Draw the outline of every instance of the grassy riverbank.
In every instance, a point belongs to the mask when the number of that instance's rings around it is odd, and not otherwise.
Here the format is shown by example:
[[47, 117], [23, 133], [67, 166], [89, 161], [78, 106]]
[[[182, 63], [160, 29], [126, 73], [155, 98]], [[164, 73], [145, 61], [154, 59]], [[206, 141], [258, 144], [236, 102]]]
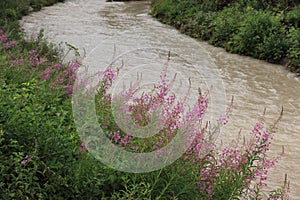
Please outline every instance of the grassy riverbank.
[[229, 52], [245, 55], [275, 63], [280, 63], [285, 65], [292, 71], [300, 73], [300, 1], [265, 0], [261, 1], [239, 0], [216, 1], [204, 0], [152, 0], [152, 15], [161, 21], [175, 27], [184, 33], [196, 38], [207, 41], [213, 45], [224, 48]]
[[0, 3], [0, 11], [1, 9], [0, 16], [0, 27], [1, 27], [7, 30], [12, 31], [16, 34], [18, 34], [19, 30], [19, 28], [17, 20], [21, 19], [21, 17], [28, 14], [29, 12], [36, 11], [40, 10], [43, 6], [49, 6], [55, 4], [53, 3], [62, 2], [65, 0], [12, 0], [2, 0]]
[[[154, 93], [134, 100], [135, 104], [130, 105], [128, 113], [134, 119], [134, 123], [142, 127], [149, 123], [149, 114], [155, 106], [159, 106], [165, 110], [164, 115], [163, 127], [157, 135], [148, 139], [134, 138], [119, 128], [112, 114], [111, 97], [108, 92], [112, 82], [123, 72], [112, 68], [98, 74], [104, 75], [99, 84], [99, 89], [96, 95], [96, 112], [100, 125], [111, 142], [117, 146], [128, 151], [139, 153], [157, 150], [157, 160], [162, 155], [160, 150], [179, 132], [186, 127], [195, 135], [195, 139], [180, 159], [169, 166], [153, 172], [137, 174], [118, 171], [101, 163], [89, 154], [89, 145], [80, 139], [74, 121], [73, 115], [79, 117], [83, 114], [73, 113], [71, 100], [76, 76], [76, 71], [81, 65], [77, 59], [62, 64], [63, 52], [43, 39], [42, 34], [34, 41], [24, 41], [18, 25], [17, 20], [30, 11], [29, 6], [37, 10], [43, 6], [48, 5], [50, 1], [31, 1], [7, 0], [0, 3], [1, 22], [0, 27], [0, 180], [0, 199], [113, 199], [117, 200], [140, 199], [224, 199], [269, 197], [271, 199], [287, 199], [288, 185], [266, 194], [260, 193], [268, 176], [268, 170], [276, 164], [277, 159], [268, 157], [269, 146], [272, 140], [273, 130], [264, 128], [263, 119], [259, 120], [254, 126], [250, 136], [251, 140], [244, 143], [238, 140], [229, 147], [217, 148], [211, 144], [206, 143], [212, 131], [202, 120], [206, 109], [209, 104], [205, 95], [199, 94], [197, 104], [185, 115], [182, 110], [183, 102], [177, 102], [175, 96], [170, 93], [168, 80], [163, 73]], [[229, 111], [220, 121], [220, 127], [227, 123]], [[134, 84], [126, 94], [130, 96], [136, 89]], [[205, 151], [207, 144], [211, 146], [211, 151]], [[108, 152], [108, 158], [114, 156]]]

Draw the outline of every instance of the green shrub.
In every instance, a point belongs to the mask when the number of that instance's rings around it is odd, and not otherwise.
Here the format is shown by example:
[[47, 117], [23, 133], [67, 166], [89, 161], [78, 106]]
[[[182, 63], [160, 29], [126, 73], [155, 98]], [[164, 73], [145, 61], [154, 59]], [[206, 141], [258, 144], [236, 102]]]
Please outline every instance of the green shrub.
[[185, 33], [195, 38], [200, 38], [204, 40], [206, 40], [210, 38], [213, 32], [213, 27], [212, 22], [214, 19], [216, 15], [216, 13], [214, 12], [209, 12], [197, 11], [199, 12], [195, 12], [194, 16], [189, 18], [189, 21], [186, 21], [186, 23], [180, 25], [180, 31]]
[[285, 23], [289, 24], [295, 27], [296, 28], [300, 28], [300, 5], [297, 6], [292, 9], [292, 10], [287, 12], [284, 21], [285, 19]]
[[273, 62], [278, 62], [286, 55], [288, 48], [288, 43], [286, 39], [285, 32], [285, 27], [281, 25], [282, 15], [275, 15], [270, 12], [262, 12], [251, 9], [253, 8], [248, 8], [244, 16], [244, 19], [241, 23], [241, 25], [236, 33], [227, 44], [227, 49], [233, 52], [254, 57], [257, 58], [267, 60]]
[[287, 34], [290, 43], [288, 51], [288, 56], [290, 59], [290, 61], [289, 66], [292, 71], [300, 72], [300, 31], [299, 29], [291, 28], [289, 31], [288, 36]]
[[[44, 104], [45, 102], [38, 100], [36, 94], [37, 89], [36, 81], [32, 81], [18, 85], [11, 84], [7, 85], [2, 82], [0, 107], [2, 130], [3, 132], [1, 144], [1, 153], [0, 158], [4, 161], [1, 170], [1, 198], [4, 199], [20, 198], [25, 199], [32, 199], [47, 195], [51, 187], [59, 187], [64, 180], [60, 177], [66, 175], [68, 170], [62, 170], [63, 163], [75, 161], [73, 153], [76, 142], [69, 137], [72, 135], [61, 135], [66, 131], [62, 126], [60, 131], [53, 129], [61, 119], [52, 116], [56, 111], [58, 115], [60, 109], [58, 105]], [[49, 108], [47, 113], [45, 105]], [[22, 165], [23, 160], [27, 161]], [[50, 184], [51, 181], [57, 184]], [[5, 78], [1, 77], [2, 81]], [[57, 108], [59, 110], [53, 111]]]
[[[241, 25], [240, 25], [242, 20], [243, 14], [238, 8], [233, 6], [234, 7], [230, 7], [226, 8], [217, 15], [215, 19], [212, 23], [214, 28], [212, 36], [209, 41], [209, 43], [217, 46], [224, 47], [225, 47], [227, 42], [232, 38], [234, 34], [236, 34]], [[228, 49], [226, 50], [231, 50], [229, 49]]]
[[191, 0], [190, 1], [184, 0], [180, 1], [172, 0], [152, 0], [152, 15], [163, 22], [172, 25], [181, 31], [193, 37], [208, 40], [210, 44], [217, 46], [224, 47], [227, 51], [240, 54], [245, 55], [275, 63], [289, 64], [292, 71], [298, 71], [300, 67], [299, 64], [299, 52], [297, 34], [290, 30], [299, 28], [299, 1], [266, 0], [262, 1], [256, 0], [252, 1], [248, 0], [223, 1]]

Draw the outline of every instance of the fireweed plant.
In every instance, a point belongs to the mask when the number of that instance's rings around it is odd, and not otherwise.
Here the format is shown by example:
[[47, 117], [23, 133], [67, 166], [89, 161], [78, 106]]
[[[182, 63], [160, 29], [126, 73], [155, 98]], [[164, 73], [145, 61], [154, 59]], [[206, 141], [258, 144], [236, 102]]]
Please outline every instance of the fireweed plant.
[[[265, 187], [269, 169], [273, 167], [280, 157], [270, 158], [267, 155], [273, 136], [274, 128], [281, 118], [282, 114], [272, 128], [268, 129], [264, 128], [264, 114], [255, 125], [253, 129], [250, 133], [250, 139], [247, 141], [239, 138], [229, 146], [220, 151], [217, 148], [210, 140], [228, 121], [233, 101], [224, 116], [219, 119], [218, 127], [212, 128], [209, 122], [203, 123], [203, 117], [208, 105], [207, 94], [203, 95], [199, 88], [199, 94], [195, 104], [192, 108], [187, 111], [183, 108], [186, 104], [186, 98], [189, 93], [181, 100], [176, 99], [175, 94], [170, 92], [170, 88], [175, 80], [167, 76], [168, 66], [168, 62], [164, 66], [160, 76], [160, 81], [153, 86], [153, 91], [146, 93], [142, 93], [138, 98], [134, 95], [139, 89], [141, 82], [141, 77], [138, 76], [136, 83], [131, 85], [130, 88], [117, 95], [117, 99], [121, 99], [123, 107], [118, 109], [118, 113], [122, 113], [121, 116], [116, 116], [113, 112], [113, 97], [109, 92], [122, 67], [114, 70], [111, 64], [105, 71], [97, 73], [102, 78], [99, 82], [96, 97], [96, 106], [98, 121], [100, 125], [112, 143], [121, 147], [125, 150], [137, 153], [148, 152], [156, 150], [158, 160], [162, 155], [160, 149], [170, 142], [180, 128], [193, 127], [188, 129], [187, 134], [194, 138], [187, 145], [183, 156], [179, 159], [170, 167], [165, 168], [171, 171], [160, 170], [157, 178], [162, 178], [160, 173], [171, 173], [169, 182], [162, 191], [169, 191], [168, 186], [172, 188], [172, 184], [176, 184], [176, 178], [172, 178], [172, 174], [177, 174], [183, 177], [192, 176], [186, 180], [193, 180], [193, 195], [193, 199], [234, 199], [238, 198], [255, 199], [267, 198], [269, 199], [288, 199], [289, 186], [286, 180], [283, 189], [272, 191], [268, 197], [260, 191]], [[129, 121], [125, 118], [131, 117], [131, 123], [141, 127], [149, 124], [151, 111], [158, 107], [161, 108], [161, 115], [162, 127], [160, 133], [146, 139], [136, 138], [125, 133], [130, 132], [130, 128], [125, 130], [119, 127], [120, 122], [128, 125]], [[172, 198], [176, 199], [185, 197], [183, 192], [179, 194], [172, 190]], [[174, 164], [179, 166], [174, 168]]]
[[[167, 78], [167, 64], [160, 77], [160, 81], [156, 84], [151, 92], [147, 93], [142, 93], [140, 97], [134, 97], [139, 88], [141, 79], [139, 78], [131, 87], [115, 97], [118, 106], [121, 102], [123, 106], [112, 108], [111, 105], [117, 105], [115, 104], [111, 104], [112, 99], [110, 94], [108, 91], [112, 85], [113, 80], [118, 76], [111, 68], [103, 72], [103, 78], [100, 84], [100, 90], [98, 90], [97, 99], [99, 121], [103, 128], [108, 129], [108, 136], [113, 143], [122, 145], [126, 149], [138, 153], [158, 150], [170, 142], [180, 128], [189, 126], [187, 125], [194, 127], [188, 129], [186, 134], [194, 137], [193, 144], [198, 138], [198, 145], [204, 143], [205, 134], [201, 130], [203, 116], [208, 104], [208, 102], [204, 95], [200, 93], [196, 104], [189, 112], [185, 112], [184, 108], [187, 95], [183, 99], [182, 101], [176, 101], [176, 97], [175, 94], [170, 94], [170, 86], [175, 79], [169, 80]], [[156, 111], [159, 107], [159, 120], [162, 121], [161, 130], [155, 136], [144, 139], [135, 138], [126, 134], [126, 131], [131, 132], [130, 128], [128, 124], [133, 123], [140, 127], [149, 125], [152, 111]], [[121, 124], [122, 127], [127, 127], [122, 130], [117, 126]], [[111, 111], [113, 109], [118, 110], [114, 115]], [[113, 120], [103, 120], [108, 117]], [[186, 151], [190, 148], [188, 144], [186, 147]], [[131, 119], [125, 119], [129, 116]], [[116, 119], [117, 118], [118, 123], [115, 123]], [[102, 111], [106, 109], [106, 113]], [[151, 135], [153, 133], [147, 133]]]
[[[170, 90], [175, 78], [168, 78], [168, 63], [163, 66], [160, 79], [149, 93], [136, 94], [141, 83], [141, 77], [129, 88], [125, 90], [115, 99], [110, 93], [113, 83], [122, 69], [110, 67], [97, 74], [100, 78], [95, 99], [97, 117], [99, 124], [111, 142], [127, 151], [137, 153], [157, 151], [155, 159], [159, 160], [162, 156], [161, 149], [169, 143], [176, 135], [180, 129], [185, 129], [187, 134], [193, 135], [193, 140], [188, 140], [183, 155], [172, 164], [158, 170], [146, 173], [131, 173], [121, 172], [104, 165], [89, 154], [90, 147], [78, 137], [72, 115], [71, 97], [77, 72], [82, 65], [77, 59], [64, 65], [52, 48], [39, 37], [37, 41], [30, 43], [10, 39], [9, 34], [0, 29], [0, 150], [0, 157], [1, 161], [0, 170], [0, 199], [7, 199], [168, 199], [288, 199], [289, 185], [285, 180], [284, 188], [272, 191], [266, 196], [261, 189], [265, 187], [269, 169], [274, 166], [279, 158], [271, 158], [267, 156], [272, 139], [273, 128], [268, 129], [264, 128], [264, 118], [259, 119], [250, 133], [250, 139], [246, 141], [239, 138], [228, 147], [221, 149], [213, 144], [211, 139], [228, 121], [232, 106], [229, 107], [224, 117], [219, 120], [217, 128], [204, 121], [204, 115], [209, 103], [207, 99], [207, 95], [200, 91], [194, 105], [187, 109], [186, 102], [189, 91], [183, 99], [178, 99]], [[151, 116], [154, 110], [159, 111], [161, 129], [157, 134], [146, 138], [138, 138], [127, 134], [131, 129], [120, 129], [119, 124], [133, 123], [140, 128], [151, 124]], [[115, 107], [112, 101], [121, 99], [124, 106]], [[126, 115], [115, 115], [114, 109], [120, 109]], [[130, 120], [119, 120], [129, 116]], [[87, 84], [83, 80], [82, 85]]]

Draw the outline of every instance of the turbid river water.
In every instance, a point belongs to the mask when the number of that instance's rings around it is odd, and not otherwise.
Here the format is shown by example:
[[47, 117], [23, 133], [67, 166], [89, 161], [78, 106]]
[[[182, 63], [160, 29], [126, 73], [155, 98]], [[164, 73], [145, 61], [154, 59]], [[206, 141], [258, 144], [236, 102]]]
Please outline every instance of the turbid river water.
[[267, 125], [273, 122], [278, 118], [282, 105], [284, 109], [284, 114], [274, 138], [271, 155], [280, 154], [284, 145], [284, 153], [276, 167], [270, 173], [268, 184], [269, 188], [279, 187], [283, 184], [284, 174], [288, 173], [291, 186], [291, 198], [300, 200], [300, 81], [295, 75], [289, 72], [282, 66], [274, 65], [258, 60], [242, 56], [227, 53], [222, 49], [213, 47], [204, 42], [200, 42], [181, 34], [176, 30], [153, 19], [147, 14], [150, 10], [149, 1], [144, 1], [121, 3], [114, 2], [108, 3], [103, 0], [68, 0], [64, 3], [60, 3], [24, 17], [20, 23], [28, 36], [38, 33], [40, 28], [45, 29], [45, 36], [54, 43], [67, 42], [77, 47], [83, 56], [85, 55], [84, 63], [94, 69], [100, 69], [107, 65], [115, 58], [119, 63], [123, 59], [125, 75], [120, 80], [133, 81], [137, 72], [142, 72], [146, 86], [153, 84], [154, 77], [158, 77], [161, 66], [166, 62], [169, 49], [171, 53], [170, 72], [178, 74], [179, 80], [183, 80], [175, 92], [179, 94], [184, 93], [188, 84], [188, 77], [192, 82], [191, 96], [198, 86], [205, 90], [210, 89], [211, 110], [212, 116], [217, 116], [229, 102], [234, 95], [233, 113], [228, 124], [224, 129], [218, 140], [223, 140], [225, 144], [237, 137], [240, 128], [243, 134], [247, 134], [251, 129], [264, 109], [267, 108]]

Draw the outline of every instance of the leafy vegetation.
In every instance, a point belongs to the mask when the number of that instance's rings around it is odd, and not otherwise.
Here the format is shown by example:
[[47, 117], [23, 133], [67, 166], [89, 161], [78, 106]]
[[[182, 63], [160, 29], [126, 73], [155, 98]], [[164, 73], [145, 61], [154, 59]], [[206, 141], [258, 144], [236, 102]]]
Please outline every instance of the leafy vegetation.
[[[74, 82], [77, 70], [82, 66], [78, 59], [66, 63], [62, 62], [62, 52], [53, 45], [43, 39], [43, 31], [35, 41], [24, 41], [15, 20], [28, 12], [18, 11], [19, 5], [14, 1], [2, 1], [1, 7], [2, 23], [0, 30], [0, 172], [0, 199], [136, 199], [213, 199], [260, 198], [264, 195], [260, 190], [265, 184], [269, 168], [273, 167], [278, 158], [268, 158], [267, 153], [272, 140], [272, 129], [265, 129], [263, 119], [259, 120], [250, 134], [251, 139], [247, 142], [243, 142], [238, 139], [229, 147], [225, 147], [221, 150], [212, 145], [209, 151], [204, 151], [205, 144], [210, 144], [208, 139], [211, 134], [211, 129], [205, 125], [202, 118], [209, 103], [204, 94], [199, 93], [198, 100], [188, 116], [193, 116], [192, 121], [190, 117], [183, 118], [183, 102], [177, 101], [175, 97], [170, 91], [166, 70], [162, 71], [161, 81], [157, 83], [155, 92], [148, 94], [148, 101], [140, 101], [147, 96], [134, 99], [132, 104], [129, 104], [129, 113], [134, 121], [139, 127], [149, 124], [148, 117], [153, 105], [161, 105], [165, 112], [164, 127], [158, 136], [146, 140], [132, 137], [120, 129], [112, 115], [110, 88], [118, 73], [118, 69], [111, 67], [99, 73], [102, 77], [99, 82], [95, 103], [99, 123], [113, 144], [135, 153], [150, 151], [154, 149], [159, 150], [165, 145], [176, 135], [182, 120], [198, 129], [188, 129], [197, 135], [181, 158], [172, 164], [162, 169], [146, 173], [129, 173], [118, 171], [103, 164], [94, 158], [90, 153], [89, 145], [79, 138], [74, 121], [71, 99], [74, 87], [78, 87]], [[288, 182], [283, 187], [273, 191], [268, 195], [268, 199], [288, 199]], [[48, 5], [49, 1], [17, 1], [21, 4], [32, 6], [33, 2], [40, 6]], [[224, 118], [220, 119], [220, 126], [226, 124], [230, 112], [230, 108]], [[8, 12], [16, 13], [18, 17], [9, 18]], [[124, 94], [133, 95], [134, 86]], [[291, 37], [297, 37], [296, 30], [291, 30]], [[69, 44], [70, 49], [75, 49]]]
[[227, 0], [229, 1], [187, 0], [180, 1], [176, 0], [152, 0], [152, 15], [161, 21], [177, 28], [181, 31], [193, 37], [208, 41], [210, 44], [224, 48], [230, 52], [245, 55], [275, 63], [280, 63], [286, 65], [291, 71], [300, 72], [299, 58], [299, 43], [300, 1], [295, 1], [267, 0], [261, 1]]

